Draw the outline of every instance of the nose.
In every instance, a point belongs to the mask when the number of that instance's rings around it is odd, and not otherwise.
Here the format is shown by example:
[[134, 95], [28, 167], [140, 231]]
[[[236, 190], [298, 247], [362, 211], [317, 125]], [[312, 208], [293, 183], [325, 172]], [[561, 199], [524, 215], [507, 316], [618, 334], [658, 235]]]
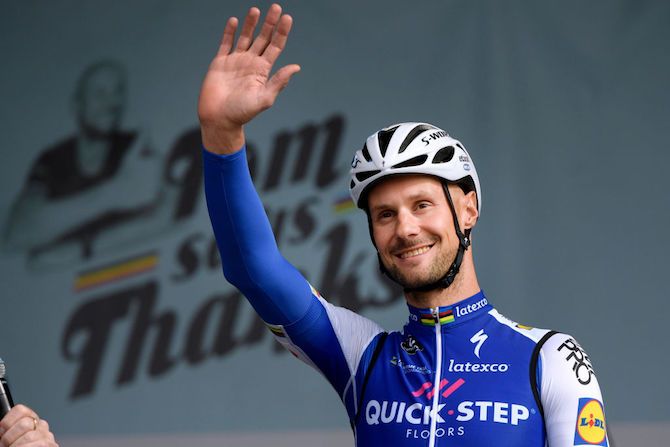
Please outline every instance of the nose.
[[419, 221], [409, 210], [403, 209], [398, 212], [397, 219], [396, 233], [398, 237], [405, 239], [414, 237], [418, 235], [420, 231]]

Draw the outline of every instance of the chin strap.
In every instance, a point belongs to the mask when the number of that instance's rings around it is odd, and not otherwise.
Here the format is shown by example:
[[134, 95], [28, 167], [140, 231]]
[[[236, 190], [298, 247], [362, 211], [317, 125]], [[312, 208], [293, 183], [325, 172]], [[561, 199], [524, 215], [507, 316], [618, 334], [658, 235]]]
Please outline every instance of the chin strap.
[[[466, 229], [464, 233], [461, 231], [452, 199], [446, 182], [442, 182], [443, 187], [448, 204], [450, 208], [454, 223], [455, 231], [459, 240], [459, 247], [455, 258], [446, 274], [440, 279], [432, 283], [423, 286], [412, 288], [404, 288], [404, 293], [421, 292], [425, 292], [438, 289], [446, 289], [452, 284], [459, 271], [465, 252], [469, 247], [471, 243], [469, 236], [472, 229]], [[378, 252], [378, 259], [380, 271], [389, 278], [395, 281], [384, 266]], [[368, 226], [372, 243], [376, 247], [373, 236], [371, 219], [369, 213], [366, 213], [368, 218]]]

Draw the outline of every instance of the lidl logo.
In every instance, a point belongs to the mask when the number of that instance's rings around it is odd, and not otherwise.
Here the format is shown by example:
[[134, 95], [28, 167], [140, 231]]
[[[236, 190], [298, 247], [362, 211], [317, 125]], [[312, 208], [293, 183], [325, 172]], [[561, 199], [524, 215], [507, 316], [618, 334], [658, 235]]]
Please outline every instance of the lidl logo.
[[596, 399], [588, 398], [580, 398], [579, 401], [574, 442], [575, 446], [592, 445], [608, 447], [606, 432], [605, 418], [602, 403]]

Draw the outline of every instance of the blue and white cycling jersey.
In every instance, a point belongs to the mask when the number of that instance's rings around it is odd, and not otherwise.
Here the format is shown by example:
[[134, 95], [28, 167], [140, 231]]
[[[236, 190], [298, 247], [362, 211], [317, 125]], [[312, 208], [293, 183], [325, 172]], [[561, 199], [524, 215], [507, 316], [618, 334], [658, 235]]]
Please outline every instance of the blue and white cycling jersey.
[[409, 308], [409, 319], [403, 330], [387, 333], [375, 323], [346, 309], [329, 304], [278, 251], [270, 225], [250, 178], [244, 149], [231, 155], [221, 156], [204, 151], [205, 187], [209, 212], [219, 248], [226, 278], [244, 294], [281, 344], [324, 375], [341, 397], [353, 426], [357, 446], [387, 445], [400, 446], [545, 446], [556, 447], [589, 445], [608, 446], [601, 392], [588, 357], [575, 340], [568, 335], [519, 325], [498, 313], [482, 292], [451, 306], [428, 309]]

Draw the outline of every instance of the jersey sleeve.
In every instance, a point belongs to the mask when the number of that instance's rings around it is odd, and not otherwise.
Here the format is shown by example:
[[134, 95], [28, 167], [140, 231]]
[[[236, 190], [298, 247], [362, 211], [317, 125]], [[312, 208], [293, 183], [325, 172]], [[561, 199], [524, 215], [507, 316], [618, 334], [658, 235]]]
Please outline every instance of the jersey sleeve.
[[219, 155], [203, 150], [205, 192], [209, 214], [221, 258], [225, 278], [243, 293], [265, 323], [287, 325], [299, 320], [307, 313], [313, 298], [308, 282], [280, 253], [261, 201], [256, 192], [249, 173], [246, 156], [246, 147], [231, 155]]
[[540, 393], [544, 414], [548, 446], [553, 447], [582, 446], [608, 446], [607, 432], [602, 395], [596, 376], [588, 356], [579, 344], [570, 335], [558, 333], [549, 338], [544, 344], [540, 352]]
[[278, 341], [297, 357], [323, 373], [343, 399], [362, 356], [374, 337], [383, 331], [377, 324], [348, 310], [328, 303], [280, 253], [262, 204], [250, 177], [244, 148], [231, 155], [217, 155], [204, 150], [203, 156], [205, 189], [209, 215], [221, 256], [222, 266], [226, 279], [243, 293]]

